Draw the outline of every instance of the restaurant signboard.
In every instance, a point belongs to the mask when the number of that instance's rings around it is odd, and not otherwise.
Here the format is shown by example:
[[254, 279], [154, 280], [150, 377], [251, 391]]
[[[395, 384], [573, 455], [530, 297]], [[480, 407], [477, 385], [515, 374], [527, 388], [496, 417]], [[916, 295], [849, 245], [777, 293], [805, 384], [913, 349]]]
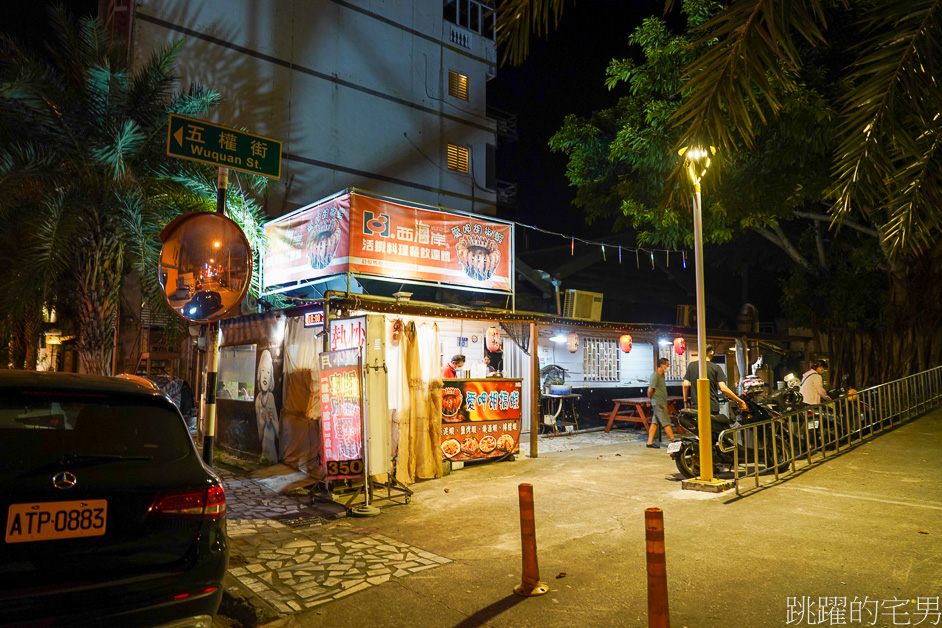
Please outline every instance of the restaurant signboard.
[[271, 222], [265, 227], [268, 244], [264, 257], [263, 275], [264, 289], [268, 290], [293, 282], [310, 281], [342, 273], [410, 281], [441, 283], [468, 288], [506, 292], [513, 291], [513, 224], [434, 208], [416, 207], [392, 200], [350, 192], [332, 198]]
[[321, 435], [321, 452], [326, 471], [325, 481], [337, 479], [362, 477], [364, 469], [363, 452], [362, 389], [360, 383], [360, 349], [355, 348], [320, 353]]
[[446, 379], [442, 392], [442, 429], [441, 446], [444, 459], [455, 461], [500, 457], [518, 451], [521, 413], [521, 380], [493, 379], [471, 380], [458, 380]]

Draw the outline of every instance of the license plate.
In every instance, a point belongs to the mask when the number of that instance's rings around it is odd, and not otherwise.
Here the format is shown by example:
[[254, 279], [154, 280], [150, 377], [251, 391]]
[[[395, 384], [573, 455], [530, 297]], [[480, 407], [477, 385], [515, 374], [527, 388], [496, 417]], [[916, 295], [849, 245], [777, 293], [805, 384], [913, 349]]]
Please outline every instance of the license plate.
[[809, 421], [809, 429], [818, 429], [820, 424], [820, 420], [816, 420], [812, 421]]
[[668, 444], [667, 453], [670, 454], [675, 453], [679, 451], [681, 447], [682, 441], [675, 441]]
[[13, 504], [9, 506], [5, 530], [5, 542], [12, 543], [51, 540], [104, 535], [106, 529], [107, 499], [72, 501]]

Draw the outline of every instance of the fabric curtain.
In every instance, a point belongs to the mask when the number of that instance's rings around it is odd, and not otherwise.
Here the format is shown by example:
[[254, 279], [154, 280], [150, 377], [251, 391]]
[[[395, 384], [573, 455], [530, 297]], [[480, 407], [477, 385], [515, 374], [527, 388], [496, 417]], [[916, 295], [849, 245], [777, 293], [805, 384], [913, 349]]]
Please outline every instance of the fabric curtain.
[[396, 465], [396, 479], [405, 484], [410, 484], [419, 479], [442, 477], [442, 465], [440, 449], [441, 435], [441, 395], [442, 383], [438, 360], [438, 325], [417, 327], [413, 321], [409, 321], [402, 332], [398, 349], [400, 374], [393, 428], [394, 440], [397, 444]]
[[320, 419], [319, 370], [318, 355], [321, 340], [316, 335], [323, 327], [304, 327], [304, 317], [292, 317], [287, 320], [285, 332], [285, 347], [283, 400], [282, 415], [301, 421], [316, 421]]

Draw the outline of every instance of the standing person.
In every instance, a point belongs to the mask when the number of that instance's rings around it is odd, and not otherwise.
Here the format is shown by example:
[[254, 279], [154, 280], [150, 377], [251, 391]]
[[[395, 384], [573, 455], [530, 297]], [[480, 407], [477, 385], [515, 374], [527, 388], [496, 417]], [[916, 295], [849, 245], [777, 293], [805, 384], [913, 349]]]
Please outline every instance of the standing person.
[[823, 387], [823, 378], [821, 373], [828, 368], [826, 361], [820, 359], [813, 362], [811, 368], [803, 374], [801, 383], [800, 390], [804, 403], [811, 405], [815, 405], [819, 404], [823, 401], [832, 401]]
[[671, 441], [675, 440], [667, 407], [667, 389], [664, 374], [669, 363], [666, 358], [659, 358], [656, 370], [651, 374], [647, 395], [650, 400], [653, 412], [653, 419], [649, 425], [647, 448], [660, 448], [653, 441], [659, 424], [664, 430]]
[[[706, 345], [706, 361], [707, 377], [710, 387], [710, 409], [711, 415], [719, 415], [719, 401], [718, 394], [721, 390], [727, 397], [737, 402], [743, 410], [748, 409], [748, 405], [727, 386], [725, 376], [722, 368], [712, 362], [714, 351], [713, 345]], [[692, 361], [688, 365], [683, 382], [683, 389], [684, 405], [696, 410], [698, 401], [697, 399], [696, 382], [699, 377], [699, 361]]]
[[457, 370], [463, 366], [465, 362], [465, 355], [458, 354], [453, 356], [448, 364], [443, 367], [442, 374], [442, 379], [454, 379], [458, 378]]

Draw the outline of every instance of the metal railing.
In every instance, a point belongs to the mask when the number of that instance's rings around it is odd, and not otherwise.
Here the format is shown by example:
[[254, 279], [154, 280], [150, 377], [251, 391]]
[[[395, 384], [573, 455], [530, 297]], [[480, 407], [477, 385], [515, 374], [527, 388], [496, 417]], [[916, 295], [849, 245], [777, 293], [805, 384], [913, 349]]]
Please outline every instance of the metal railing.
[[782, 477], [821, 463], [837, 454], [855, 447], [881, 432], [910, 420], [942, 405], [942, 365], [923, 372], [839, 397], [831, 401], [814, 406], [806, 406], [775, 418], [726, 429], [719, 436], [719, 446], [722, 451], [733, 454], [733, 466], [736, 494], [740, 495], [740, 479], [754, 478], [755, 488], [777, 482]]

